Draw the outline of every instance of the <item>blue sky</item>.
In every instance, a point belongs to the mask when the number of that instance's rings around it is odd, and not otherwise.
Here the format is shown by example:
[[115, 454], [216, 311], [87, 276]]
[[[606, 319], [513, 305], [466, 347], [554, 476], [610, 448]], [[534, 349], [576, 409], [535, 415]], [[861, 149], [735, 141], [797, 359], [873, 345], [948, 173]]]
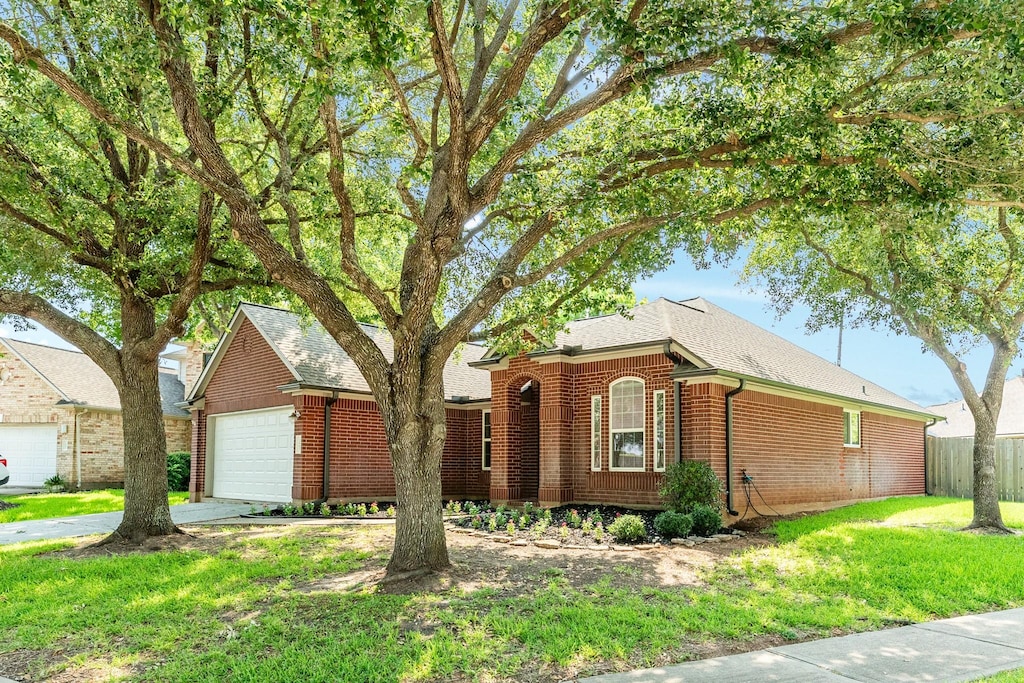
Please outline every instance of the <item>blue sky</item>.
[[[652, 300], [661, 296], [676, 300], [700, 296], [750, 321], [770, 330], [788, 340], [833, 362], [836, 360], [838, 329], [825, 330], [812, 335], [805, 331], [806, 310], [797, 309], [779, 320], [767, 297], [749, 287], [736, 285], [741, 262], [729, 267], [713, 264], [708, 270], [696, 270], [687, 254], [679, 253], [675, 264], [667, 270], [635, 285], [636, 296]], [[962, 398], [949, 371], [929, 350], [922, 353], [923, 346], [916, 338], [896, 334], [886, 329], [847, 329], [843, 333], [842, 367], [924, 406]], [[981, 390], [991, 353], [984, 347], [979, 347], [962, 358], [976, 387]], [[1021, 373], [1024, 362], [1017, 358], [1007, 377]]]
[[[697, 270], [686, 254], [680, 253], [675, 264], [667, 270], [635, 285], [636, 296], [651, 300], [661, 297], [677, 300], [700, 296], [833, 362], [836, 358], [838, 331], [833, 329], [810, 335], [803, 328], [806, 311], [797, 310], [778, 320], [768, 299], [749, 287], [736, 285], [738, 265], [730, 266], [712, 265], [708, 270]], [[842, 366], [923, 406], [959, 399], [960, 395], [948, 370], [931, 352], [922, 352], [922, 345], [915, 338], [897, 335], [888, 330], [848, 329], [844, 332]], [[9, 323], [0, 325], [0, 335], [65, 348], [71, 347], [44, 328], [16, 332]], [[980, 390], [990, 356], [983, 346], [964, 357], [971, 376]], [[1010, 376], [1021, 373], [1024, 363], [1018, 358], [1010, 372]]]

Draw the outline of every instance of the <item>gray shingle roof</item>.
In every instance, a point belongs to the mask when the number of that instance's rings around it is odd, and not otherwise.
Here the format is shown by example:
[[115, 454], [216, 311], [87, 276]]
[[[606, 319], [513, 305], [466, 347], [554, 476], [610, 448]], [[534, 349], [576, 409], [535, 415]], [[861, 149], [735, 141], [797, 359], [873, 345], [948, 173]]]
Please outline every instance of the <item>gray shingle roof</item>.
[[[294, 312], [259, 305], [243, 303], [239, 307], [281, 356], [297, 373], [296, 382], [313, 386], [353, 391], [368, 392], [369, 387], [354, 362], [317, 321], [306, 322]], [[490, 378], [488, 372], [470, 367], [467, 363], [481, 359], [486, 349], [474, 344], [466, 344], [448, 361], [444, 373], [446, 399], [461, 396], [473, 399], [486, 399], [490, 397]], [[393, 357], [392, 339], [385, 329], [369, 325], [361, 326], [389, 359]]]
[[[120, 410], [120, 398], [115, 386], [103, 370], [82, 352], [62, 349], [5, 338], [3, 342], [55, 387], [71, 403], [92, 407]], [[174, 405], [184, 400], [184, 387], [173, 373], [159, 372], [159, 378], [164, 415], [178, 417], [189, 417], [189, 413]]]
[[927, 412], [916, 404], [806, 350], [701, 298], [676, 302], [661, 298], [635, 307], [628, 318], [616, 314], [569, 323], [567, 331], [556, 336], [556, 346], [582, 346], [584, 351], [663, 341], [671, 339], [702, 361], [700, 365], [859, 401], [920, 413]]
[[[1024, 435], [1024, 377], [1014, 377], [1004, 384], [1003, 400], [997, 425], [996, 436]], [[973, 437], [975, 425], [973, 416], [962, 399], [942, 404], [927, 407], [928, 412], [944, 416], [946, 420], [937, 423], [928, 429], [929, 435], [944, 437]]]

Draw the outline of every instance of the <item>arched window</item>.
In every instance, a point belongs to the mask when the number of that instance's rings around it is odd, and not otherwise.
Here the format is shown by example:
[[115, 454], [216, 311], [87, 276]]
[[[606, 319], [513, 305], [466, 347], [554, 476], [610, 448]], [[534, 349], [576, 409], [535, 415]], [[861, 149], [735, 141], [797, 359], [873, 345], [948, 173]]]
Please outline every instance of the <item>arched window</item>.
[[610, 385], [610, 469], [640, 471], [645, 469], [644, 445], [645, 441], [644, 421], [645, 413], [645, 386], [643, 380], [636, 378], [621, 378]]

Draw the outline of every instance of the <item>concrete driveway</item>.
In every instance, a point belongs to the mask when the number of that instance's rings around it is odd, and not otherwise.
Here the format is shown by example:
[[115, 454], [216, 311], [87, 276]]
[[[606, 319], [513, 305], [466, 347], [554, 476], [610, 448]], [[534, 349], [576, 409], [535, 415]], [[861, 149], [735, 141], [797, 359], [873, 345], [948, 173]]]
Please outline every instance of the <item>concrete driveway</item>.
[[[78, 537], [99, 534], [107, 534], [115, 530], [124, 515], [121, 511], [31, 521], [0, 524], [0, 544], [8, 544], [34, 540], [48, 540]], [[174, 505], [170, 507], [172, 519], [178, 524], [186, 524], [232, 518], [249, 512], [250, 506], [246, 504], [209, 503], [210, 502]]]

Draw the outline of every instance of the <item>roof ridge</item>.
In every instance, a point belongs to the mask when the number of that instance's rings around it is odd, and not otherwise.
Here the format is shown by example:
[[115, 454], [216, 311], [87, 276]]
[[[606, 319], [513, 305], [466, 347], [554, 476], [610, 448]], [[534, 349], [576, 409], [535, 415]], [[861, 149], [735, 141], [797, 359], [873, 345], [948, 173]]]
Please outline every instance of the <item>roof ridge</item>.
[[36, 347], [43, 348], [70, 353], [74, 353], [82, 355], [87, 355], [79, 349], [68, 349], [41, 343], [17, 339], [10, 337], [0, 337], [4, 341], [28, 345]]
[[[296, 317], [300, 317], [301, 313], [287, 309], [269, 305], [244, 301], [240, 301], [238, 306], [251, 306], [277, 312], [286, 313]], [[390, 331], [386, 326], [355, 320], [359, 326], [371, 328], [378, 331], [384, 331], [391, 335]], [[470, 341], [462, 343], [483, 348], [487, 348], [483, 343]], [[328, 336], [332, 336], [323, 326], [317, 318], [313, 316], [313, 321], [321, 327]]]

